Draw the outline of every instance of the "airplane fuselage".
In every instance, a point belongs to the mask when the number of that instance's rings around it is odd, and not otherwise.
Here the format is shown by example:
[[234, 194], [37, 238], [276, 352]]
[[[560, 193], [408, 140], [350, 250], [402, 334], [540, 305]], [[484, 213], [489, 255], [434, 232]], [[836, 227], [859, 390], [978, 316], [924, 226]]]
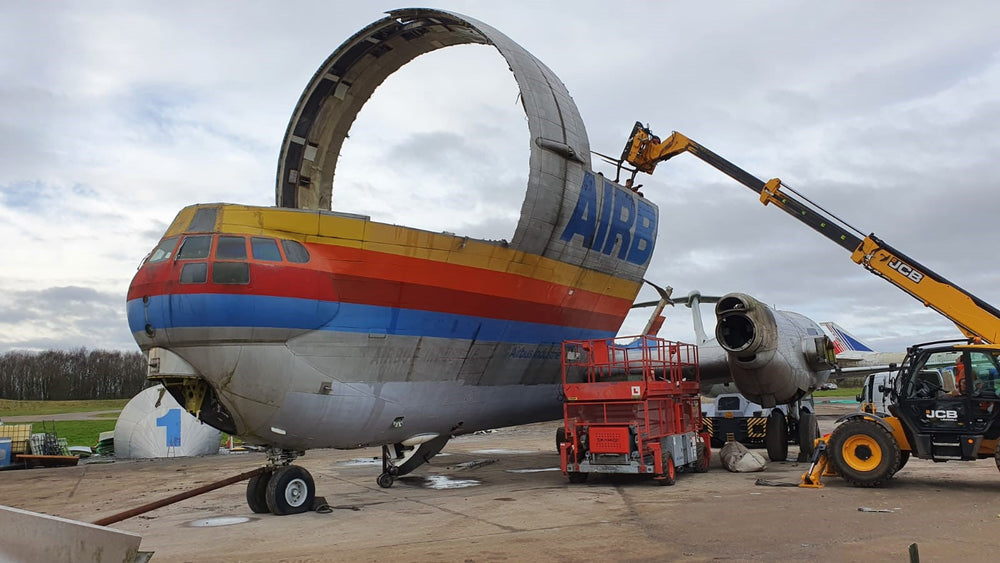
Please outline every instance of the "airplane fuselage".
[[253, 442], [293, 450], [321, 447], [345, 448], [401, 442], [418, 435], [449, 435], [561, 417], [560, 350], [561, 341], [614, 336], [630, 307], [640, 284], [548, 258], [517, 251], [500, 242], [490, 242], [372, 222], [366, 217], [328, 212], [211, 204], [185, 208], [141, 267], [130, 288], [127, 309], [131, 329], [140, 347], [155, 359], [150, 377], [174, 383], [172, 393], [183, 394], [183, 382], [205, 381], [209, 402], [216, 401], [220, 416], [214, 419], [203, 400], [204, 420]]

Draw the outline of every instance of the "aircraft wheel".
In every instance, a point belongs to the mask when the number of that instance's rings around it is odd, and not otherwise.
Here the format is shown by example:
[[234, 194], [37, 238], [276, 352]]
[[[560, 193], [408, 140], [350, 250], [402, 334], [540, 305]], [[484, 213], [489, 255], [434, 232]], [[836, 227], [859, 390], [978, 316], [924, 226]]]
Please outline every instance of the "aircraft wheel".
[[843, 479], [857, 487], [876, 487], [891, 477], [895, 470], [900, 466], [901, 456], [900, 448], [890, 433], [879, 424], [861, 419], [845, 421], [833, 431], [829, 443], [829, 454], [834, 468]]
[[664, 474], [657, 476], [657, 481], [659, 485], [666, 486], [671, 486], [675, 484], [676, 476], [676, 469], [671, 452], [666, 452], [663, 460]]
[[246, 496], [247, 503], [252, 512], [257, 513], [266, 513], [270, 512], [266, 498], [267, 492], [267, 488], [272, 472], [269, 471], [250, 477], [247, 485]]
[[382, 488], [391, 488], [394, 482], [394, 478], [392, 474], [387, 471], [380, 474], [377, 479], [377, 484]]
[[[899, 464], [896, 468], [892, 473], [893, 476], [901, 469], [904, 467], [910, 457], [911, 452], [907, 450], [908, 451], [901, 451]], [[1000, 459], [998, 459], [998, 468], [1000, 468]]]
[[272, 475], [268, 483], [266, 495], [267, 506], [273, 514], [278, 515], [296, 514], [311, 510], [315, 494], [315, 488], [313, 479], [307, 470], [299, 466], [289, 465], [277, 469]]
[[780, 409], [774, 408], [769, 415], [766, 422], [765, 435], [765, 445], [767, 450], [768, 456], [771, 461], [786, 461], [788, 453], [788, 425], [785, 416]]
[[800, 457], [803, 457], [802, 461], [811, 461], [815, 447], [815, 439], [819, 437], [819, 433], [818, 426], [815, 414], [805, 410], [800, 411], [798, 427], [798, 439], [800, 446]]
[[584, 483], [587, 481], [588, 475], [587, 473], [577, 472], [568, 472], [568, 478], [570, 483], [577, 484]]
[[707, 454], [707, 450], [704, 442], [700, 440], [696, 444], [696, 450], [697, 454], [696, 461], [694, 465], [694, 471], [697, 473], [706, 473], [709, 469], [709, 458]]

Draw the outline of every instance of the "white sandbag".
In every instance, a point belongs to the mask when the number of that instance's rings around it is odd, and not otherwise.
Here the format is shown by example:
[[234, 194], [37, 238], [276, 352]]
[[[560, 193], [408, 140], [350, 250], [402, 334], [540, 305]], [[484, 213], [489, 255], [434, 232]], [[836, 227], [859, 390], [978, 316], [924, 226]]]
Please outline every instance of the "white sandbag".
[[720, 455], [723, 466], [728, 470], [732, 472], [755, 472], [764, 470], [766, 466], [766, 461], [762, 455], [750, 450], [738, 442], [728, 442], [721, 450]]

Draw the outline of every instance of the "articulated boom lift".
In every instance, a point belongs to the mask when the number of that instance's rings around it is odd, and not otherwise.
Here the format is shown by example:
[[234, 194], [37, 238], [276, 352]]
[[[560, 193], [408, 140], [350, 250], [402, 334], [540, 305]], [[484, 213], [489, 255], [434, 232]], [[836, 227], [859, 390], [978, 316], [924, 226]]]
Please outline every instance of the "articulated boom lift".
[[[774, 178], [764, 182], [686, 136], [675, 132], [663, 142], [637, 121], [618, 164], [626, 162], [635, 167], [632, 176], [639, 172], [652, 173], [658, 163], [687, 151], [759, 194], [762, 204], [773, 204], [851, 253], [852, 260], [947, 317], [967, 337], [968, 341], [935, 342], [911, 346], [888, 392], [892, 400], [887, 417], [861, 411], [841, 418], [832, 434], [819, 440], [812, 468], [803, 476], [803, 486], [821, 486], [819, 480], [822, 474], [838, 474], [855, 486], [877, 486], [895, 474], [906, 462], [912, 452], [917, 457], [936, 461], [963, 460], [994, 457], [1000, 469], [1000, 376], [1000, 310], [959, 287], [869, 233], [867, 237]], [[958, 383], [954, 393], [944, 393], [942, 370], [930, 367], [953, 362], [955, 367], [949, 368]]]

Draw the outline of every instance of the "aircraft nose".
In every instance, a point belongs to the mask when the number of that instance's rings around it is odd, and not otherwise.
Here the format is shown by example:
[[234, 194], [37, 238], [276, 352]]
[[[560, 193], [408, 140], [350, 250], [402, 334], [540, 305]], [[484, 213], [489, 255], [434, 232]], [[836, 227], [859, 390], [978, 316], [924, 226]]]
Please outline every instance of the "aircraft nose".
[[126, 306], [126, 314], [130, 331], [140, 348], [145, 350], [154, 345], [161, 345], [166, 333], [162, 329], [165, 325], [163, 317], [165, 296], [150, 294], [150, 283], [148, 272], [141, 268], [130, 284]]

